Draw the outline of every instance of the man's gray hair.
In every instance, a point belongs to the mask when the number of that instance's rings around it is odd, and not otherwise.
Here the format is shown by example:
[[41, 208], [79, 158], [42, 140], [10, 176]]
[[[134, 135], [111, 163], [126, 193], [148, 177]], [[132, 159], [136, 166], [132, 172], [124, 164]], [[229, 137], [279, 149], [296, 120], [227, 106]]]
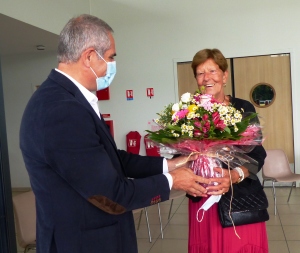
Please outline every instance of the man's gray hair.
[[110, 48], [110, 44], [109, 33], [113, 33], [113, 29], [104, 21], [94, 16], [86, 14], [84, 14], [77, 17], [70, 19], [61, 32], [59, 37], [58, 50], [57, 57], [59, 62], [66, 63], [73, 62], [77, 62], [81, 56], [82, 52], [88, 48], [92, 47], [102, 56]]

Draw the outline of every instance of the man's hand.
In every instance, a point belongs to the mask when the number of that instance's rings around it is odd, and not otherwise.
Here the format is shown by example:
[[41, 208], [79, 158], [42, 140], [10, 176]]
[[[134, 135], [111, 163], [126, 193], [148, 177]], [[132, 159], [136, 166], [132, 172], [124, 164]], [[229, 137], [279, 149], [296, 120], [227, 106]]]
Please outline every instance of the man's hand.
[[180, 156], [175, 158], [169, 159], [167, 160], [169, 172], [170, 172], [176, 169], [184, 166], [186, 167], [188, 163], [189, 162], [197, 159], [198, 157], [198, 155], [193, 155], [191, 156]]
[[[186, 192], [190, 195], [195, 197], [199, 196], [206, 197], [209, 195], [218, 195], [223, 194], [229, 191], [230, 185], [230, 177], [227, 169], [218, 168], [214, 168], [215, 171], [221, 173], [222, 177], [209, 178], [204, 178], [200, 176], [195, 175], [191, 169], [187, 168], [180, 168], [169, 172], [173, 179], [173, 187], [171, 188], [178, 190], [182, 190]], [[198, 183], [208, 184], [209, 186], [205, 188]], [[209, 185], [213, 183], [216, 183], [216, 185]]]
[[172, 175], [173, 181], [173, 187], [171, 188], [178, 190], [182, 190], [186, 192], [190, 195], [195, 197], [198, 196], [207, 197], [207, 191], [204, 187], [199, 184], [200, 183], [210, 184], [211, 183], [211, 179], [207, 179], [200, 176], [195, 175], [191, 169], [187, 168], [180, 168], [170, 172], [171, 177]]

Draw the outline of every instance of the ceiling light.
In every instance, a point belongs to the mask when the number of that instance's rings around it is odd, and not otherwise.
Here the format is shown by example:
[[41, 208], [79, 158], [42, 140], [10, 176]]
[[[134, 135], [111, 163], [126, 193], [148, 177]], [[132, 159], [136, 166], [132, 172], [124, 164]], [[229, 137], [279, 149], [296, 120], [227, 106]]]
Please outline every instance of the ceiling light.
[[37, 45], [36, 48], [38, 50], [45, 50], [45, 46], [43, 45]]

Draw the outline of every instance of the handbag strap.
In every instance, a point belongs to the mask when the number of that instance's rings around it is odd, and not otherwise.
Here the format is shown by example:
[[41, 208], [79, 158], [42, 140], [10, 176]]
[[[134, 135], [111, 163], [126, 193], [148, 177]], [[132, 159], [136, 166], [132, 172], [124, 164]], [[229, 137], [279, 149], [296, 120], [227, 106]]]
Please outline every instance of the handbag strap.
[[230, 171], [230, 164], [229, 160], [226, 160], [228, 168], [229, 176], [230, 178], [231, 192], [230, 200], [229, 205], [229, 217], [233, 225], [233, 228], [236, 235], [239, 239], [241, 239], [236, 230], [236, 228], [233, 220], [231, 214], [232, 207], [233, 195], [233, 186], [232, 179]]

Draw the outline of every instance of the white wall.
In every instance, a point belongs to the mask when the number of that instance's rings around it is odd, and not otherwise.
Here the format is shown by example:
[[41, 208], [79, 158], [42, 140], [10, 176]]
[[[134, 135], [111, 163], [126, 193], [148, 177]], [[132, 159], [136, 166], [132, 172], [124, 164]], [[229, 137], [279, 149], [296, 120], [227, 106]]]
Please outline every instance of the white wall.
[[71, 18], [75, 15], [83, 13], [89, 13], [89, 0], [28, 0], [24, 1], [20, 0], [0, 0], [0, 13], [32, 25], [43, 29], [50, 32], [58, 34], [61, 30], [63, 25]]
[[[86, 12], [89, 8], [91, 13], [107, 21], [114, 28], [117, 51], [117, 75], [111, 87], [111, 100], [98, 102], [102, 113], [110, 113], [115, 125], [115, 139], [119, 148], [125, 148], [125, 135], [132, 130], [139, 131], [143, 136], [148, 126], [148, 121], [155, 117], [157, 112], [161, 111], [164, 105], [176, 99], [174, 61], [181, 60], [190, 60], [197, 51], [207, 47], [215, 47], [220, 49], [226, 57], [234, 57], [287, 52], [291, 53], [292, 87], [294, 122], [294, 129], [298, 129], [300, 125], [300, 105], [296, 102], [300, 92], [299, 82], [300, 77], [300, 43], [300, 20], [298, 16], [300, 9], [300, 3], [296, 0], [267, 0], [261, 1], [235, 0], [223, 1], [215, 0], [207, 1], [185, 0], [145, 0], [141, 1], [127, 0], [104, 1], [90, 0], [89, 6], [78, 1], [72, 2], [72, 7], [67, 8], [70, 1], [63, 0], [61, 5], [44, 1], [43, 6], [38, 12], [34, 12], [34, 17], [29, 18], [29, 9], [25, 9], [22, 13], [14, 12], [14, 18], [19, 16], [24, 20], [29, 20], [35, 25], [53, 32], [59, 33], [68, 18], [79, 11]], [[2, 60], [5, 98], [5, 102], [7, 107], [6, 93], [12, 94], [9, 89], [17, 89], [20, 80], [29, 89], [30, 78], [24, 78], [22, 69], [24, 65], [20, 64], [18, 57], [13, 58], [15, 62], [7, 57]], [[53, 60], [35, 58], [34, 68], [25, 67], [33, 81], [40, 81], [44, 80], [51, 68], [56, 66]], [[12, 174], [12, 185], [15, 187], [23, 184], [22, 177], [16, 176], [23, 165], [18, 147], [10, 145], [9, 149]], [[7, 130], [13, 124], [17, 125], [22, 114], [21, 107], [25, 104], [24, 100], [19, 110], [6, 108], [6, 113], [10, 118], [12, 110], [17, 114], [15, 119], [7, 119]], [[300, 174], [300, 167], [296, 167], [300, 162], [300, 144], [295, 141], [295, 157], [296, 171]], [[8, 130], [8, 141], [16, 142], [18, 126], [12, 130]], [[125, 93], [126, 89], [134, 89], [134, 101], [127, 101]], [[24, 87], [24, 91], [19, 99], [14, 91], [16, 101], [29, 99], [24, 97], [31, 93]], [[154, 88], [155, 96], [151, 99], [146, 97], [146, 88]], [[38, 23], [39, 18], [43, 17], [48, 4], [50, 7], [42, 23]], [[0, 6], [8, 6], [10, 1], [0, 0]], [[299, 133], [294, 131], [294, 140], [299, 140]], [[15, 79], [16, 74], [21, 79], [12, 81], [11, 77]], [[140, 154], [144, 154], [144, 146], [142, 145]], [[52, 24], [52, 16], [57, 17]], [[36, 73], [40, 78], [34, 78]], [[27, 64], [25, 57], [22, 61]], [[277, 129], [279, 134], [282, 129]]]

